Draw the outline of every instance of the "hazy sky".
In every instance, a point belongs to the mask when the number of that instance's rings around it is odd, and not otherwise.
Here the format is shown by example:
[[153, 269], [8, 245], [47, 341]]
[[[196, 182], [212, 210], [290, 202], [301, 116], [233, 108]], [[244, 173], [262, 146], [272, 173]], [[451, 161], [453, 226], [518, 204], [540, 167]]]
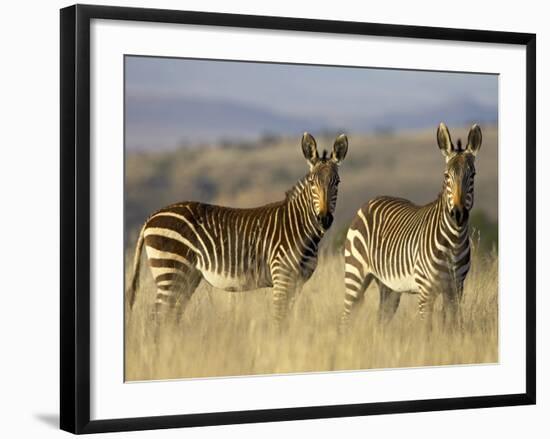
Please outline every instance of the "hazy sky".
[[[160, 128], [162, 123], [154, 115], [158, 112], [159, 102], [178, 100], [211, 103], [221, 102], [242, 105], [301, 120], [320, 120], [333, 126], [356, 127], [368, 119], [380, 120], [387, 115], [391, 125], [392, 115], [397, 114], [403, 119], [403, 113], [415, 114], [430, 111], [435, 112], [433, 117], [437, 118], [437, 112], [468, 112], [468, 108], [476, 108], [477, 112], [492, 113], [487, 119], [496, 118], [498, 97], [498, 76], [492, 75], [318, 66], [178, 59], [174, 58], [126, 57], [126, 96], [134, 100], [129, 101], [135, 108], [128, 109], [130, 115], [139, 113], [140, 117], [128, 117], [130, 139], [132, 136], [132, 122], [136, 123], [136, 137], [142, 137], [143, 124], [150, 119], [152, 131], [160, 133], [173, 130]], [[428, 117], [429, 125], [439, 123]], [[235, 113], [235, 108], [229, 107], [226, 111]], [[173, 111], [186, 112], [175, 107]], [[153, 101], [158, 107], [149, 106]], [[224, 108], [217, 106], [223, 114]], [[465, 113], [464, 120], [469, 120]], [[188, 133], [193, 132], [189, 126]]]

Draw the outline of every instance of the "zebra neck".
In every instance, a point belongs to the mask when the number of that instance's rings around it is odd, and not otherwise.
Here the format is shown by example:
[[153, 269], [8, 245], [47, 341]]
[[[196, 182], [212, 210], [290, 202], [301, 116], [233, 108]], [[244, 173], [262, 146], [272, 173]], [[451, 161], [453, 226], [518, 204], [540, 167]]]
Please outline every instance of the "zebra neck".
[[457, 225], [447, 208], [447, 206], [444, 192], [443, 191], [436, 206], [439, 211], [439, 217], [437, 233], [443, 240], [440, 244], [447, 248], [450, 253], [462, 252], [469, 243], [468, 235], [469, 225], [468, 218], [461, 226]]
[[300, 180], [287, 192], [286, 205], [287, 210], [297, 212], [302, 220], [304, 226], [304, 230], [308, 236], [321, 238], [324, 234], [325, 230], [319, 222], [313, 207], [313, 198], [311, 190], [305, 181], [306, 177], [305, 177]]

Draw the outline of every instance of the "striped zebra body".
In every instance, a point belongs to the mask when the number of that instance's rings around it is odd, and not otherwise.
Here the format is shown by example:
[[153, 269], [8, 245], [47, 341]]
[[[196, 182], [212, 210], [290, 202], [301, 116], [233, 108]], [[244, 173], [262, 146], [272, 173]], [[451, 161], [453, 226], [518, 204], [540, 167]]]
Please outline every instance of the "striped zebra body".
[[463, 284], [470, 267], [470, 246], [468, 228], [468, 216], [473, 204], [474, 157], [481, 144], [481, 132], [477, 125], [471, 128], [467, 149], [461, 150], [460, 140], [456, 149], [452, 144], [446, 127], [441, 124], [437, 138], [447, 160], [443, 190], [435, 201], [424, 206], [418, 206], [405, 199], [390, 197], [377, 197], [362, 206], [351, 224], [347, 234], [345, 246], [345, 294], [341, 325], [346, 326], [354, 308], [363, 298], [365, 291], [374, 278], [378, 283], [380, 295], [379, 320], [389, 320], [397, 310], [402, 293], [418, 294], [419, 313], [423, 317], [431, 315], [435, 298], [441, 293], [444, 301], [444, 316], [454, 322], [458, 316], [458, 307], [463, 294]]
[[[337, 164], [344, 156], [320, 159], [309, 150], [303, 152], [311, 163], [310, 173], [297, 182], [282, 201], [255, 208], [241, 209], [218, 206], [197, 202], [183, 202], [168, 206], [152, 214], [143, 226], [138, 241], [134, 265], [134, 273], [129, 293], [130, 305], [134, 302], [139, 274], [141, 244], [145, 247], [149, 265], [157, 286], [156, 311], [175, 309], [180, 315], [196, 288], [202, 279], [217, 288], [227, 291], [244, 291], [267, 287], [273, 287], [274, 317], [280, 324], [296, 291], [310, 278], [316, 267], [319, 242], [330, 225], [336, 201], [338, 179]], [[347, 139], [341, 135], [335, 144], [335, 150], [342, 152], [340, 148], [347, 147]], [[312, 137], [306, 134], [301, 143], [314, 142]]]

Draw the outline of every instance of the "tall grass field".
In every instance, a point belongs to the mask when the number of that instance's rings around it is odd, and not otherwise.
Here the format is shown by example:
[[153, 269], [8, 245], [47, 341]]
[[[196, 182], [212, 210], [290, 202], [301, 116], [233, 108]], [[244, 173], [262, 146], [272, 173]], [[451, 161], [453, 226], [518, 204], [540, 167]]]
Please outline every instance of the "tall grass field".
[[[462, 305], [462, 328], [452, 331], [444, 328], [440, 318], [441, 298], [436, 301], [432, 330], [428, 331], [417, 310], [417, 295], [405, 294], [394, 318], [388, 324], [378, 323], [378, 291], [375, 281], [371, 284], [348, 332], [344, 335], [338, 335], [338, 322], [343, 303], [343, 255], [326, 248], [321, 254], [318, 267], [297, 298], [289, 316], [287, 328], [281, 332], [274, 327], [271, 317], [271, 289], [235, 293], [217, 290], [202, 280], [179, 323], [163, 323], [155, 341], [155, 327], [151, 317], [156, 290], [144, 257], [142, 261], [141, 282], [134, 307], [125, 311], [125, 381], [293, 373], [489, 363], [498, 362], [498, 259], [496, 251], [481, 253], [475, 245], [472, 266], [465, 283], [464, 299]], [[131, 274], [127, 266], [127, 280]]]

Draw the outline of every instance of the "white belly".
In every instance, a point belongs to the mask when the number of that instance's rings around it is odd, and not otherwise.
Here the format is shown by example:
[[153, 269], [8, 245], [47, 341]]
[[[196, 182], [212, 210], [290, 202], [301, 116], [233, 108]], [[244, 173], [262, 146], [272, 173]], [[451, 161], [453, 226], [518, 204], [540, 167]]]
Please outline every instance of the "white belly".
[[225, 274], [222, 274], [211, 271], [206, 271], [202, 270], [203, 278], [211, 285], [216, 288], [227, 291], [245, 291], [258, 288], [270, 286], [269, 282], [262, 282], [254, 277], [249, 275], [247, 276], [243, 275], [232, 277]]
[[385, 285], [394, 291], [399, 292], [405, 292], [418, 293], [419, 291], [418, 287], [412, 275], [400, 278], [396, 278], [380, 279]]

